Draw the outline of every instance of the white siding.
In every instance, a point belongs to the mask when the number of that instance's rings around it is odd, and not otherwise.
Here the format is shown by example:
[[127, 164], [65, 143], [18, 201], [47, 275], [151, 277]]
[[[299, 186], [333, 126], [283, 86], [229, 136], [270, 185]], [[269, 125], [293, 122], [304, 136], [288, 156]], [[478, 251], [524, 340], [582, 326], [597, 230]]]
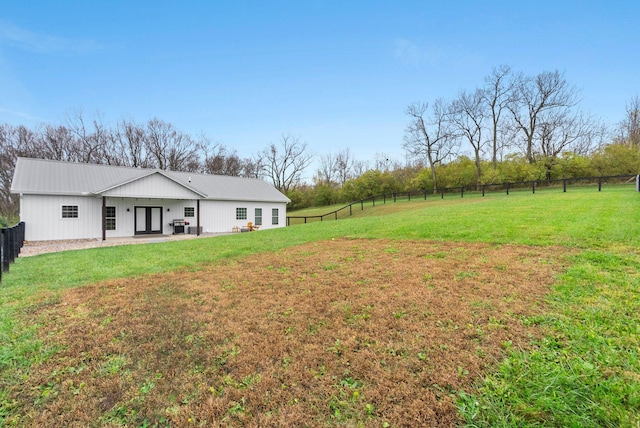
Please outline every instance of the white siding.
[[156, 173], [129, 183], [122, 185], [103, 193], [104, 196], [113, 197], [157, 198], [186, 199], [192, 199], [200, 197], [195, 193], [181, 185], [169, 179], [158, 173]]
[[[20, 200], [21, 220], [25, 222], [25, 237], [26, 241], [41, 240], [82, 239], [91, 238], [100, 238], [102, 233], [101, 213], [102, 199], [93, 197], [36, 195], [22, 195]], [[78, 218], [62, 218], [62, 205], [78, 206]]]
[[[21, 219], [26, 225], [26, 240], [102, 239], [102, 197], [33, 195], [21, 195]], [[255, 223], [255, 208], [262, 208], [262, 221], [261, 230], [286, 226], [286, 204], [269, 202], [208, 201], [200, 200], [200, 223], [203, 233], [222, 233], [231, 232], [233, 228], [245, 226], [249, 222]], [[106, 197], [106, 206], [115, 206], [116, 218], [116, 230], [106, 230], [106, 238], [135, 236], [135, 207], [162, 207], [162, 234], [173, 234], [173, 227], [169, 224], [175, 219], [183, 219], [189, 222], [188, 227], [196, 227], [198, 218], [197, 199], [165, 199]], [[62, 205], [78, 205], [78, 218], [62, 218]], [[236, 208], [247, 208], [247, 220], [236, 220]], [[278, 209], [278, 225], [272, 225], [272, 211], [274, 207]], [[194, 216], [185, 218], [184, 207], [194, 207]]]
[[[231, 232], [234, 227], [241, 227], [247, 225], [248, 222], [255, 224], [255, 208], [262, 208], [262, 221], [261, 230], [286, 226], [286, 203], [258, 202], [226, 201], [201, 201], [200, 205], [201, 209], [201, 226], [203, 226], [203, 232], [210, 233], [216, 233]], [[247, 220], [236, 220], [236, 208], [247, 208]], [[277, 225], [272, 225], [272, 208], [278, 208], [279, 220]]]
[[[106, 205], [116, 207], [116, 230], [106, 231], [107, 238], [118, 237], [125, 237], [134, 236], [135, 232], [134, 226], [135, 212], [135, 207], [162, 207], [162, 234], [173, 234], [173, 227], [169, 224], [175, 219], [184, 219], [189, 222], [189, 226], [195, 227], [197, 220], [197, 200], [177, 200], [155, 199], [133, 198], [107, 198]], [[193, 207], [195, 215], [191, 218], [184, 218], [184, 207]]]

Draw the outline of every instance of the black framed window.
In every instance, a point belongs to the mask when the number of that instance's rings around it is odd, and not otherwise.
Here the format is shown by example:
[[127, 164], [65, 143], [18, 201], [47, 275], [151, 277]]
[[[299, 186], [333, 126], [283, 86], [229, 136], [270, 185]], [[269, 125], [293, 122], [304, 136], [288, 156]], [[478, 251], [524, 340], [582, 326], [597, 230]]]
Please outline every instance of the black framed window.
[[116, 230], [116, 207], [111, 206], [107, 206], [106, 208], [105, 206], [105, 220], [106, 230]]
[[273, 209], [272, 210], [272, 225], [278, 225], [279, 221], [279, 209], [275, 208]]
[[193, 207], [185, 207], [184, 210], [184, 217], [195, 217], [195, 208]]
[[62, 218], [77, 218], [79, 217], [79, 213], [78, 206], [76, 205], [64, 205], [62, 206], [62, 210], [61, 212]]
[[236, 208], [236, 220], [246, 220], [247, 218], [247, 208]]
[[256, 208], [255, 211], [255, 225], [259, 226], [262, 225], [262, 209], [260, 208]]

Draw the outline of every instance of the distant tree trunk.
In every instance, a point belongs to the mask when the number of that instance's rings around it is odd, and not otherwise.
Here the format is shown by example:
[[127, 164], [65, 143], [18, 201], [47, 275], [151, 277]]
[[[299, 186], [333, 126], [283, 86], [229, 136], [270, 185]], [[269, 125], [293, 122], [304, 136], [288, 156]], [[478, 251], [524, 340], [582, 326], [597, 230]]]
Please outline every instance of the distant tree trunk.
[[482, 90], [478, 89], [473, 93], [462, 92], [457, 99], [452, 102], [450, 109], [450, 118], [455, 134], [459, 135], [472, 146], [474, 153], [474, 160], [476, 172], [476, 187], [480, 187], [482, 174], [481, 165], [481, 152], [485, 144], [483, 137], [483, 131], [485, 119], [487, 112], [486, 106], [483, 102], [484, 95]]
[[514, 83], [507, 80], [511, 73], [511, 69], [508, 65], [503, 65], [493, 69], [490, 75], [485, 78], [485, 90], [483, 93], [485, 102], [489, 106], [491, 119], [491, 131], [492, 137], [491, 141], [492, 151], [492, 165], [494, 170], [497, 168], [498, 154], [502, 148], [499, 138], [500, 129], [502, 120], [502, 113], [510, 101]]

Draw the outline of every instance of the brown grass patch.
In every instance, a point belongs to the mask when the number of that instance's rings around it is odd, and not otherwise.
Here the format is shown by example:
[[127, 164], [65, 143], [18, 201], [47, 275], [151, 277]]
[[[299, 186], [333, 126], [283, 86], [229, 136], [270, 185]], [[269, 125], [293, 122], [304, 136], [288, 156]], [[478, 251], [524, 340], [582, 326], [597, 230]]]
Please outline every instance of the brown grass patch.
[[10, 394], [22, 416], [13, 421], [22, 426], [379, 426], [452, 426], [459, 423], [455, 402], [456, 391], [467, 388], [510, 347], [525, 347], [538, 332], [520, 321], [543, 310], [541, 300], [561, 266], [549, 248], [407, 241], [342, 239], [308, 244], [272, 254], [210, 266], [198, 272], [181, 272], [112, 281], [67, 291], [55, 305], [42, 307], [34, 314], [46, 343], [62, 347], [51, 359], [33, 368], [27, 380]]

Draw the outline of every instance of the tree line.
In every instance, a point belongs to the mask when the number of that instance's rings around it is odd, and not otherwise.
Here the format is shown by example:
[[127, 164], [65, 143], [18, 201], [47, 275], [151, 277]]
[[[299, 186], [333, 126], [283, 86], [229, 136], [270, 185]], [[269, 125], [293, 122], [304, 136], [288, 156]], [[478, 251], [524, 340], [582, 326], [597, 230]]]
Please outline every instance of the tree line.
[[0, 125], [0, 218], [15, 217], [18, 212], [18, 199], [9, 192], [16, 160], [18, 156], [66, 161], [226, 175], [266, 179], [292, 200], [291, 208], [351, 201], [382, 193], [416, 190], [437, 193], [439, 188], [464, 186], [469, 187], [512, 181], [545, 180], [560, 178], [630, 174], [640, 173], [640, 99], [637, 95], [627, 104], [624, 118], [612, 128], [579, 108], [579, 93], [559, 71], [545, 71], [531, 77], [504, 65], [495, 68], [483, 80], [483, 84], [472, 90], [462, 90], [451, 100], [439, 98], [430, 102], [419, 101], [409, 104], [405, 111], [408, 123], [401, 145], [407, 156], [403, 163], [379, 153], [373, 161], [356, 159], [348, 148], [336, 153], [321, 154], [311, 183], [304, 182], [303, 177], [315, 157], [297, 135], [283, 134], [278, 142], [269, 144], [261, 151], [250, 157], [241, 157], [237, 152], [202, 135], [194, 137], [175, 128], [171, 123], [154, 117], [143, 124], [124, 118], [114, 125], [106, 125], [99, 115], [89, 120], [80, 110], [67, 115], [64, 125], [44, 124], [32, 130], [24, 126]]
[[180, 171], [254, 178], [269, 178], [280, 191], [286, 193], [301, 180], [302, 174], [311, 161], [311, 155], [307, 153], [307, 145], [298, 137], [283, 133], [280, 142], [270, 144], [252, 157], [242, 157], [235, 151], [202, 135], [194, 137], [175, 128], [171, 123], [155, 118], [149, 120], [145, 123], [138, 123], [129, 119], [123, 119], [113, 126], [106, 125], [99, 115], [89, 121], [80, 110], [67, 116], [65, 124], [59, 125], [44, 124], [34, 130], [23, 126], [0, 125], [0, 218], [16, 217], [19, 209], [17, 197], [9, 192], [17, 157], [27, 157], [51, 160]]
[[558, 71], [546, 71], [533, 75], [516, 72], [507, 64], [493, 69], [483, 80], [483, 84], [472, 90], [462, 90], [451, 100], [439, 98], [429, 102], [420, 101], [409, 104], [405, 111], [409, 121], [402, 143], [407, 159], [405, 163], [376, 161], [374, 168], [368, 168], [350, 158], [348, 151], [322, 156], [314, 181], [315, 185], [289, 196], [296, 206], [352, 201], [382, 193], [411, 191], [416, 190], [437, 193], [440, 188], [464, 186], [470, 188], [496, 183], [562, 178], [633, 174], [640, 173], [640, 99], [637, 95], [627, 105], [624, 119], [612, 127], [580, 109], [579, 91]]
[[500, 159], [506, 154], [520, 152], [530, 164], [539, 164], [543, 167], [545, 178], [550, 179], [554, 167], [563, 153], [569, 152], [579, 155], [587, 155], [606, 141], [607, 129], [598, 119], [579, 110], [578, 90], [569, 84], [560, 71], [546, 71], [533, 76], [513, 72], [509, 65], [495, 68], [484, 80], [484, 85], [472, 91], [463, 91], [451, 101], [437, 99], [431, 104], [420, 102], [411, 104], [406, 111], [411, 121], [406, 133], [403, 146], [407, 152], [416, 157], [424, 159], [431, 171], [434, 193], [438, 187], [437, 166], [458, 153], [461, 146], [465, 145], [471, 149], [471, 157], [475, 164], [476, 185], [481, 185], [483, 181], [483, 159], [491, 159], [490, 169], [496, 170]]
[[[484, 171], [481, 185], [553, 180], [565, 178], [607, 177], [621, 175], [635, 175], [640, 173], [640, 149], [626, 144], [612, 143], [603, 146], [587, 155], [579, 155], [567, 152], [560, 155], [550, 173], [542, 163], [529, 163], [524, 154], [512, 153], [497, 161], [495, 170], [492, 160], [481, 160], [481, 167]], [[368, 169], [364, 173], [346, 181], [343, 186], [320, 184], [299, 186], [288, 193], [291, 203], [288, 209], [297, 209], [313, 206], [319, 206], [353, 202], [376, 195], [407, 192], [425, 192], [432, 193], [434, 187], [431, 169], [421, 162], [402, 164], [392, 163], [390, 168]], [[476, 173], [477, 166], [474, 159], [465, 155], [461, 155], [448, 162], [436, 165], [439, 190], [464, 187], [468, 189], [477, 188]]]

